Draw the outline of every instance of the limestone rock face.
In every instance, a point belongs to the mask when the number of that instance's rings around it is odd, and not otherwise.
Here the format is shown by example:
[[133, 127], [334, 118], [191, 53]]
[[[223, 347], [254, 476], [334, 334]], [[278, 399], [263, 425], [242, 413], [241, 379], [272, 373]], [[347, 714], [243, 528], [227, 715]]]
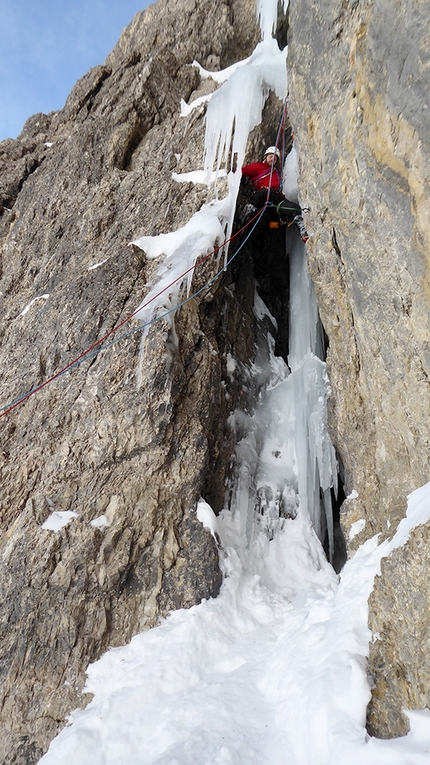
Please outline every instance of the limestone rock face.
[[[343, 465], [346, 493], [355, 492], [344, 504], [341, 520], [347, 537], [352, 522], [365, 518], [365, 528], [350, 544], [351, 549], [378, 531], [387, 536], [405, 512], [407, 494], [429, 480], [430, 347], [429, 276], [430, 215], [429, 196], [430, 161], [429, 150], [430, 128], [427, 75], [429, 63], [429, 17], [427, 4], [421, 0], [401, 0], [394, 5], [386, 0], [328, 0], [324, 3], [298, 0], [291, 4], [289, 46], [290, 114], [300, 148], [302, 204], [309, 205], [308, 230], [313, 234], [308, 245], [309, 262], [328, 343], [327, 364], [333, 392], [331, 418], [332, 436]], [[401, 706], [429, 704], [429, 677], [425, 670], [418, 690], [415, 686], [423, 650], [421, 639], [430, 629], [430, 613], [414, 601], [415, 627], [409, 633], [403, 620], [417, 587], [424, 587], [423, 598], [428, 598], [428, 557], [412, 555], [416, 545], [412, 540], [392, 557], [403, 562], [399, 581], [395, 561], [386, 563], [372, 603], [371, 624], [382, 637], [371, 649], [370, 670], [377, 682], [370, 715], [373, 734], [388, 736], [404, 732], [404, 721], [399, 722]], [[428, 528], [418, 531], [426, 547]]]
[[[137, 332], [56, 380], [1, 419], [0, 555], [1, 681], [2, 728], [0, 761], [12, 765], [36, 763], [71, 710], [81, 704], [85, 667], [111, 645], [122, 644], [173, 608], [186, 607], [218, 593], [221, 581], [216, 543], [196, 519], [197, 500], [202, 494], [218, 512], [224, 503], [225, 477], [232, 446], [232, 434], [225, 422], [232, 408], [241, 402], [242, 390], [229, 381], [225, 360], [227, 350], [248, 363], [255, 340], [252, 322], [253, 272], [225, 292], [226, 275], [182, 309], [176, 320], [177, 345], [165, 320], [152, 327], [142, 356]], [[161, 0], [134, 19], [103, 66], [95, 67], [76, 84], [61, 112], [31, 117], [18, 139], [0, 143], [1, 406], [49, 378], [131, 314], [141, 304], [154, 269], [141, 250], [127, 245], [133, 238], [179, 229], [207, 199], [207, 187], [172, 182], [171, 173], [201, 169], [204, 132], [204, 108], [180, 117], [180, 100], [192, 100], [211, 85], [201, 81], [193, 60], [212, 70], [250, 54], [259, 37], [253, 0]], [[68, 525], [55, 532], [41, 527], [54, 511], [71, 511], [77, 514]], [[216, 272], [216, 263], [209, 261], [194, 274], [196, 290]], [[123, 330], [139, 326], [134, 319]]]
[[394, 551], [390, 557], [382, 560], [382, 571], [370, 600], [370, 623], [374, 636], [371, 652], [371, 665], [374, 684], [373, 697], [368, 718], [370, 732], [385, 738], [407, 733], [410, 724], [400, 710], [430, 708], [430, 633], [428, 625], [430, 608], [430, 591], [428, 583], [428, 567], [430, 559], [430, 528], [427, 524], [418, 527], [413, 531], [407, 545]]

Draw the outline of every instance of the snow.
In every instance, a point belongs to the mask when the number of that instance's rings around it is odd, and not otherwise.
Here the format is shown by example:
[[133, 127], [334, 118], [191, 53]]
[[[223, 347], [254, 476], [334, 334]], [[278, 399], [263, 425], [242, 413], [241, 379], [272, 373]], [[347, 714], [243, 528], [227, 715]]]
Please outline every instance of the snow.
[[367, 625], [367, 600], [382, 557], [404, 542], [415, 523], [427, 522], [430, 517], [430, 483], [410, 495], [406, 519], [402, 521], [393, 540], [378, 545], [376, 536], [362, 545], [337, 578], [327, 561], [308, 519], [287, 520], [284, 529], [270, 543], [265, 533], [258, 533], [249, 547], [244, 541], [239, 521], [225, 511], [216, 519], [206, 502], [199, 502], [199, 516], [221, 539], [220, 557], [225, 577], [219, 597], [173, 613], [157, 627], [136, 637], [125, 647], [112, 649], [88, 669], [86, 690], [95, 696], [86, 709], [73, 712], [69, 725], [54, 739], [47, 754], [40, 761], [41, 765], [256, 765], [284, 765], [287, 761], [299, 765], [417, 765], [428, 761], [430, 750], [430, 711], [408, 711], [412, 729], [404, 739], [374, 740], [365, 733], [365, 713], [370, 694], [366, 673], [366, 658], [371, 635]]
[[71, 511], [54, 511], [47, 519], [42, 525], [41, 528], [45, 530], [55, 531], [59, 531], [70, 523], [74, 518], [78, 517], [78, 513]]
[[360, 519], [353, 523], [352, 522], [349, 532], [349, 540], [352, 541], [365, 527], [366, 523], [365, 519]]
[[97, 528], [101, 530], [109, 527], [110, 526], [110, 522], [106, 515], [102, 515], [90, 521], [90, 525], [95, 528]]
[[185, 286], [188, 295], [191, 284], [194, 266], [198, 259], [212, 251], [217, 243], [221, 244], [224, 238], [224, 231], [216, 213], [223, 207], [221, 202], [214, 202], [202, 206], [200, 210], [195, 213], [185, 226], [176, 231], [156, 236], [143, 236], [132, 243], [144, 250], [148, 259], [156, 259], [158, 262], [156, 279], [153, 287], [149, 290], [135, 316], [143, 322], [150, 321], [154, 314], [162, 313], [179, 303], [182, 290]]
[[213, 172], [209, 178], [209, 180], [206, 172], [202, 170], [197, 171], [193, 171], [179, 174], [172, 172], [172, 180], [179, 183], [187, 182], [191, 182], [195, 184], [207, 185], [208, 186], [215, 182], [218, 177], [226, 177], [227, 174], [226, 171], [220, 171], [217, 176]]
[[429, 491], [430, 483], [413, 493], [414, 501], [409, 503], [407, 508], [406, 517], [400, 521], [397, 531], [393, 538], [390, 549], [391, 550], [404, 545], [409, 538], [410, 531], [417, 526], [426, 523], [429, 517]]
[[219, 538], [218, 525], [217, 519], [212, 509], [208, 503], [201, 498], [198, 503], [197, 508], [197, 517], [204, 527], [210, 530], [215, 539]]
[[202, 80], [208, 79], [212, 79], [215, 83], [221, 84], [225, 82], [236, 70], [238, 68], [245, 65], [250, 61], [250, 57], [249, 57], [240, 61], [236, 62], [223, 70], [217, 71], [212, 71], [204, 69], [196, 60], [193, 62], [193, 66], [199, 70], [199, 73]]
[[27, 314], [31, 307], [36, 301], [40, 300], [44, 300], [49, 298], [49, 294], [43, 294], [32, 299], [28, 305], [27, 303], [27, 305], [19, 315], [19, 316], [23, 316]]
[[180, 116], [187, 116], [196, 108], [207, 103], [212, 97], [212, 93], [201, 96], [196, 99], [189, 104], [187, 104], [182, 98], [180, 104]]
[[89, 271], [94, 270], [101, 266], [105, 263], [107, 262], [108, 258], [105, 258], [105, 259], [101, 261], [96, 263], [88, 268]]

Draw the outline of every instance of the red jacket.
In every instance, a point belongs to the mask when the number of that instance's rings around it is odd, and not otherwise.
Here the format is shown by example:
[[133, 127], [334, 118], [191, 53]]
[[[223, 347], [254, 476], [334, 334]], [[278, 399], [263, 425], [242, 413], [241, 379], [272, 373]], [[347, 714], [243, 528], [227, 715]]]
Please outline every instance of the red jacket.
[[281, 183], [281, 178], [275, 166], [271, 171], [271, 166], [264, 162], [256, 162], [245, 166], [242, 169], [242, 175], [250, 179], [255, 192], [261, 189], [268, 189], [270, 184], [270, 189], [275, 191], [279, 190]]

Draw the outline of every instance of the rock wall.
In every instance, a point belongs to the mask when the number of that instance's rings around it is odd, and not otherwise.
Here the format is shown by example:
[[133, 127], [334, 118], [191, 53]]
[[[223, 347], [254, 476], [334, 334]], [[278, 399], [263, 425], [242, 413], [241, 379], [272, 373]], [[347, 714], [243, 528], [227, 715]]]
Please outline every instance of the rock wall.
[[[430, 342], [429, 311], [430, 283], [429, 260], [430, 215], [429, 194], [430, 163], [429, 152], [430, 125], [427, 81], [429, 25], [428, 4], [422, 0], [328, 0], [322, 4], [306, 0], [292, 0], [290, 10], [289, 60], [290, 113], [300, 149], [302, 203], [311, 207], [307, 228], [313, 233], [308, 245], [309, 263], [329, 346], [327, 360], [332, 389], [331, 429], [343, 466], [346, 494], [355, 490], [358, 496], [345, 501], [341, 518], [347, 540], [352, 522], [364, 518], [365, 529], [349, 543], [351, 550], [376, 532], [388, 535], [405, 513], [407, 493], [429, 481]], [[399, 711], [403, 707], [430, 705], [429, 669], [419, 672], [430, 624], [429, 609], [422, 606], [429, 596], [427, 549], [430, 529], [423, 526], [403, 549], [395, 552], [384, 566], [371, 601], [370, 626], [381, 637], [370, 649], [370, 672], [376, 683], [369, 712], [370, 728], [375, 735], [392, 736], [405, 732], [408, 724]]]
[[[198, 496], [204, 495], [218, 511], [222, 506], [233, 435], [225, 423], [232, 407], [243, 404], [241, 387], [231, 382], [224, 363], [227, 350], [248, 363], [255, 341], [252, 310], [253, 294], [252, 268], [233, 289], [226, 274], [176, 317], [177, 346], [173, 342], [169, 323], [161, 322], [151, 328], [143, 357], [138, 332], [73, 369], [1, 419], [0, 541], [1, 689], [2, 726], [0, 761], [14, 765], [36, 763], [71, 710], [81, 704], [85, 667], [111, 645], [122, 644], [173, 608], [186, 607], [217, 593], [221, 582], [216, 545], [195, 517]], [[142, 235], [179, 229], [207, 199], [207, 187], [174, 183], [170, 174], [201, 168], [204, 132], [204, 108], [193, 111], [187, 119], [179, 116], [180, 99], [192, 100], [209, 88], [191, 64], [195, 58], [206, 68], [217, 69], [251, 53], [258, 38], [253, 0], [162, 0], [136, 16], [103, 66], [94, 68], [76, 84], [61, 112], [29, 118], [19, 138], [0, 143], [1, 405], [46, 380], [129, 315], [140, 305], [153, 272], [142, 251], [127, 244]], [[74, 511], [78, 517], [58, 532], [40, 528], [53, 511]], [[217, 270], [210, 260], [194, 274], [196, 290]], [[103, 515], [110, 525], [105, 529], [90, 524]], [[139, 367], [144, 384], [135, 383]]]

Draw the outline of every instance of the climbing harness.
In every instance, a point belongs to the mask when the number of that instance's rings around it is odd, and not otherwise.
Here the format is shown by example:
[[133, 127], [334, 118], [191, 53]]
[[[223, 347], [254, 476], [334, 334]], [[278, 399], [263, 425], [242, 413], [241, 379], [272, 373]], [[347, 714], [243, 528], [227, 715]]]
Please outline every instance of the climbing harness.
[[[294, 217], [301, 214], [302, 210], [300, 206], [293, 203], [286, 199], [283, 199], [279, 204], [275, 205], [277, 214], [281, 221], [287, 223], [287, 225], [291, 225]], [[283, 214], [286, 213], [286, 215]], [[286, 220], [283, 219], [286, 218]], [[288, 219], [291, 218], [291, 220]]]
[[[42, 383], [0, 408], [0, 418], [6, 415], [43, 388], [80, 364], [96, 356], [100, 352], [109, 348], [121, 340], [148, 327], [178, 310], [200, 294], [213, 283], [235, 258], [248, 240], [258, 224], [266, 209], [266, 205], [252, 218], [228, 239], [218, 246], [211, 252], [204, 256], [182, 274], [127, 317], [60, 370]], [[108, 343], [101, 345], [109, 337], [137, 314], [170, 288], [185, 277], [188, 273], [204, 263], [212, 256], [235, 239], [245, 230], [249, 227], [254, 224], [235, 252], [220, 270], [202, 287], [178, 305], [119, 336]]]

